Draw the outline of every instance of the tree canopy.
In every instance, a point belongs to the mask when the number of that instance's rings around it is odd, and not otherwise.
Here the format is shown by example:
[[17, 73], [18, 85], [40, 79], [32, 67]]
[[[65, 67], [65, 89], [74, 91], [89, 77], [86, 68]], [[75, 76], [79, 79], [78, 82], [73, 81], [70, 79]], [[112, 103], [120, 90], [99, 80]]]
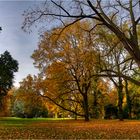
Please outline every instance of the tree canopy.
[[[130, 0], [123, 1], [121, 0], [110, 0], [106, 1], [100, 0], [84, 0], [86, 1], [76, 0], [64, 1], [60, 0], [56, 1], [52, 0], [46, 0], [43, 6], [29, 9], [23, 14], [25, 19], [22, 28], [26, 31], [30, 31], [30, 27], [34, 25], [45, 25], [43, 29], [43, 33], [41, 34], [39, 46], [37, 50], [35, 50], [32, 56], [35, 62], [35, 66], [40, 70], [39, 78], [40, 88], [39, 92], [41, 96], [47, 98], [61, 108], [77, 115], [85, 117], [85, 121], [89, 119], [89, 116], [92, 117], [98, 116], [98, 112], [104, 116], [105, 111], [104, 107], [115, 109], [115, 114], [121, 121], [126, 116], [125, 111], [128, 113], [131, 119], [132, 106], [131, 103], [137, 101], [135, 100], [131, 101], [130, 88], [131, 82], [140, 86], [140, 81], [135, 76], [136, 74], [139, 78], [140, 58], [140, 47], [139, 43], [140, 39], [139, 24], [140, 20], [139, 13], [140, 9], [139, 0], [134, 1]], [[117, 98], [116, 104], [108, 104], [112, 99], [111, 92], [115, 93]], [[108, 82], [112, 86], [108, 87]], [[126, 99], [126, 104], [124, 103]], [[139, 93], [137, 93], [138, 97]]]
[[18, 64], [17, 60], [13, 59], [9, 52], [7, 51], [4, 52], [4, 53], [0, 55], [0, 96], [2, 96], [6, 95], [9, 89], [11, 89], [12, 86], [14, 81], [13, 82], [14, 77], [14, 73], [18, 71]]
[[84, 0], [86, 1], [76, 0], [64, 1], [60, 0], [56, 1], [52, 0], [46, 0], [43, 7], [32, 8], [28, 10], [23, 14], [25, 18], [25, 20], [23, 24], [23, 29], [28, 31], [29, 27], [30, 27], [38, 22], [47, 22], [47, 23], [51, 22], [53, 26], [49, 25], [52, 27], [57, 23], [59, 25], [63, 25], [62, 31], [67, 27], [72, 25], [80, 20], [90, 20], [94, 21], [90, 30], [89, 29], [90, 32], [94, 30], [97, 26], [103, 26], [103, 27], [108, 29], [115, 34], [118, 39], [122, 42], [123, 46], [128, 52], [135, 61], [139, 67], [140, 69], [140, 57], [139, 36], [139, 26], [140, 18], [139, 13], [140, 9], [139, 4], [139, 0], [124, 0], [126, 1], [120, 0], [110, 0], [106, 1], [102, 0]]

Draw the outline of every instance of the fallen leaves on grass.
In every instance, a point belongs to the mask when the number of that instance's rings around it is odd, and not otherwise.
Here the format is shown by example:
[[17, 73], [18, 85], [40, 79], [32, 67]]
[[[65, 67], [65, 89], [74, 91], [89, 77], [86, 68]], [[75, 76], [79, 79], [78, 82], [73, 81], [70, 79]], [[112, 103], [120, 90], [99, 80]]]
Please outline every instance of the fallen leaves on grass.
[[117, 121], [92, 121], [85, 123], [87, 122], [79, 121], [54, 121], [48, 122], [50, 121], [40, 122], [33, 122], [30, 124], [25, 126], [15, 127], [16, 126], [10, 127], [0, 127], [0, 139], [48, 139], [140, 139], [140, 121], [128, 121], [120, 122], [116, 120]]

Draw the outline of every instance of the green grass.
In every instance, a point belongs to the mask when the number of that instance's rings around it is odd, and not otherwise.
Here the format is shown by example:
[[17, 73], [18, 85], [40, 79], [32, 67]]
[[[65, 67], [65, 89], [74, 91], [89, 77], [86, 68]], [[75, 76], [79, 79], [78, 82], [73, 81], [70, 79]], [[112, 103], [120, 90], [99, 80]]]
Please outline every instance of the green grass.
[[82, 120], [76, 120], [78, 121], [73, 120], [65, 119], [39, 118], [30, 119], [12, 118], [0, 118], [0, 139], [140, 139], [140, 121], [130, 120], [132, 121], [126, 120], [122, 122], [121, 122], [117, 120], [93, 120], [89, 122], [85, 122]]
[[24, 118], [10, 117], [0, 117], [0, 122], [1, 126], [19, 126], [19, 125], [23, 126], [27, 126], [29, 124], [35, 123], [39, 123], [47, 121], [47, 122], [50, 121], [56, 121], [54, 122], [58, 121], [67, 120], [71, 120], [68, 118]]

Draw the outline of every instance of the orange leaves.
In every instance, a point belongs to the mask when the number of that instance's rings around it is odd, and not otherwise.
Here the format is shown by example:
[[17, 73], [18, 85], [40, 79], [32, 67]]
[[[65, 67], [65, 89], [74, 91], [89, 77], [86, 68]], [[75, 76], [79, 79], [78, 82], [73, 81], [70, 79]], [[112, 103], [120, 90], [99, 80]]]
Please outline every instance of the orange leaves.
[[[91, 27], [90, 22], [78, 22], [71, 27], [71, 25], [62, 32], [61, 33], [61, 28], [57, 28], [43, 35], [39, 45], [39, 49], [34, 52], [33, 56], [35, 63], [40, 69], [41, 74], [43, 74], [42, 81], [42, 86], [44, 94], [53, 100], [58, 101], [61, 105], [66, 106], [71, 109], [81, 113], [81, 107], [83, 110], [85, 109], [82, 104], [85, 102], [87, 103], [87, 110], [89, 110], [87, 101], [83, 101], [88, 99], [89, 94], [95, 90], [96, 86], [93, 87], [94, 82], [96, 82], [94, 75], [96, 75], [100, 68], [96, 65], [99, 65], [99, 55], [95, 48], [95, 44], [93, 43], [94, 37], [90, 38], [91, 37], [88, 31]], [[77, 107], [78, 105], [78, 109], [76, 109]], [[71, 106], [68, 105], [71, 104]]]
[[3, 125], [4, 120], [1, 122], [0, 133], [0, 139], [139, 139], [140, 137], [140, 122], [138, 121], [128, 121], [120, 122], [117, 120], [110, 121], [102, 120], [91, 121], [87, 123], [86, 123], [81, 120], [77, 121], [71, 120], [56, 121], [42, 120], [44, 121], [38, 120], [26, 120], [26, 124], [24, 119], [24, 121], [20, 120], [21, 125], [19, 125], [14, 122], [14, 124], [12, 125]]

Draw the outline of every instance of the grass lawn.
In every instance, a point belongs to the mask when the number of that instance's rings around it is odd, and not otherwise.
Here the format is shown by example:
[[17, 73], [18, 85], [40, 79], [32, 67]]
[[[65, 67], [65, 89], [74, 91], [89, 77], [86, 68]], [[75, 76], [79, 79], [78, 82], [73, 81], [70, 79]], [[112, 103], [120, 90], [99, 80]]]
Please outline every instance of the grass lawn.
[[41, 118], [35, 119], [29, 119], [9, 118], [0, 118], [0, 139], [140, 139], [140, 121], [136, 121], [134, 120], [130, 121], [126, 120], [122, 122], [121, 122], [117, 120], [92, 120], [89, 122], [85, 122], [81, 120], [77, 120], [77, 121], [73, 120], [63, 119], [39, 119]]

